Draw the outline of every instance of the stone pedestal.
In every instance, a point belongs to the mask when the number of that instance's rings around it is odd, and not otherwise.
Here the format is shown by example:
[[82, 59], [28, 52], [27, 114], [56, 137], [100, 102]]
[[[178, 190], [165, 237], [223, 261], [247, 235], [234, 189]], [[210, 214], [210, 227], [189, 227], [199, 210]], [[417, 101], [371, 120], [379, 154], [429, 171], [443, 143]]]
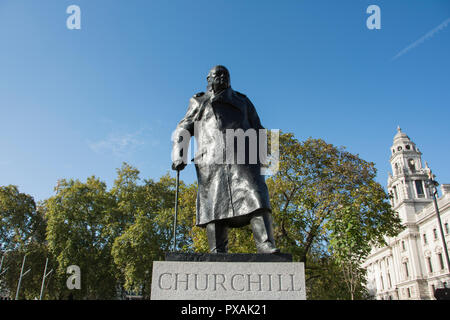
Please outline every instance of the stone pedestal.
[[165, 261], [154, 261], [153, 266], [151, 300], [302, 300], [306, 300], [304, 273], [304, 263], [292, 262], [292, 256], [287, 254], [201, 254], [167, 253]]

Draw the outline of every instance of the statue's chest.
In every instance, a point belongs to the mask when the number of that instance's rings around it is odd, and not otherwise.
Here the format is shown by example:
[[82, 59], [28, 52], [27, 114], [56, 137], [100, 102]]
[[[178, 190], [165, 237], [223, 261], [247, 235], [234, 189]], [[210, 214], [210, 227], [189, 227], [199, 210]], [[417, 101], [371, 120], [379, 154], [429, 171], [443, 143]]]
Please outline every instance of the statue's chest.
[[202, 120], [205, 121], [208, 127], [214, 127], [219, 130], [234, 129], [243, 129], [245, 130], [248, 125], [246, 113], [243, 108], [239, 108], [227, 103], [219, 101], [214, 102], [208, 102], [205, 111], [206, 111]]

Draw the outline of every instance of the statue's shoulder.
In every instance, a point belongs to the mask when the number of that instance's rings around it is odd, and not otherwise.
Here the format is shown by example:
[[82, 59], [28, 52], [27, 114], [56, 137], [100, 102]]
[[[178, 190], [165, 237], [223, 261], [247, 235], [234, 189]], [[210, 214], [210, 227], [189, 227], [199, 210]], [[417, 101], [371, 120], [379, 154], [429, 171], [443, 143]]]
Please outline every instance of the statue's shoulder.
[[197, 107], [202, 104], [202, 100], [203, 102], [205, 95], [206, 97], [205, 92], [198, 92], [191, 97], [190, 101], [190, 105], [193, 107]]
[[197, 93], [192, 97], [197, 98], [204, 96], [205, 92], [199, 92]]
[[244, 94], [238, 91], [234, 91], [235, 93], [235, 97], [236, 97], [240, 100], [246, 104], [251, 104], [250, 99]]
[[244, 94], [238, 91], [235, 91], [237, 95], [243, 98], [247, 98], [248, 97]]

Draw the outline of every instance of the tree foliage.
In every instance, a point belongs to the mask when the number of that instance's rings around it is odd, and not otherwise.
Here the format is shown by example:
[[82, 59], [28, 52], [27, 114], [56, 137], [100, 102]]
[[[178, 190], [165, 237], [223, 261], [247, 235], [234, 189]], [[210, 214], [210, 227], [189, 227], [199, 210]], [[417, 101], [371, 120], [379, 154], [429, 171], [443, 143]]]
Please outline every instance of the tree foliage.
[[[387, 195], [380, 184], [375, 181], [376, 171], [374, 164], [366, 161], [342, 148], [336, 147], [320, 139], [308, 139], [302, 142], [295, 139], [292, 134], [280, 134], [280, 156], [279, 171], [267, 180], [270, 194], [275, 224], [275, 238], [282, 250], [293, 253], [295, 259], [306, 263], [307, 277], [314, 277], [327, 271], [323, 269], [309, 268], [308, 257], [323, 257], [330, 253], [333, 260], [344, 269], [351, 260], [354, 269], [369, 253], [372, 244], [383, 245], [385, 236], [394, 236], [402, 229], [400, 220], [390, 206]], [[357, 278], [360, 283], [364, 277], [363, 270], [359, 269]], [[344, 277], [344, 281], [349, 281], [350, 277]]]
[[17, 186], [10, 185], [0, 188], [0, 252], [3, 258], [2, 272], [5, 271], [0, 278], [0, 294], [7, 295], [15, 297], [20, 273], [24, 256], [26, 255], [24, 271], [32, 270], [23, 277], [21, 287], [19, 294], [19, 298], [33, 299], [39, 297], [41, 281], [39, 278], [39, 270], [44, 267], [47, 252], [47, 248], [44, 242], [45, 238], [46, 226], [45, 220], [42, 211], [31, 196], [20, 192]]
[[36, 204], [33, 198], [29, 195], [19, 192], [17, 186], [9, 185], [10, 186], [0, 187], [0, 212], [1, 216], [0, 225], [0, 250], [15, 250], [24, 247], [28, 241], [33, 239], [42, 240], [45, 230], [43, 218], [38, 212]]
[[58, 265], [56, 272], [61, 277], [66, 274], [67, 268], [71, 265], [79, 265], [81, 272], [81, 290], [73, 292], [75, 298], [102, 299], [113, 298], [116, 294], [116, 284], [115, 279], [116, 269], [110, 253], [113, 239], [110, 235], [109, 224], [114, 214], [114, 199], [106, 189], [106, 185], [94, 176], [87, 179], [86, 184], [76, 180], [60, 180], [56, 189], [56, 195], [46, 200], [47, 238], [49, 249], [55, 258]]

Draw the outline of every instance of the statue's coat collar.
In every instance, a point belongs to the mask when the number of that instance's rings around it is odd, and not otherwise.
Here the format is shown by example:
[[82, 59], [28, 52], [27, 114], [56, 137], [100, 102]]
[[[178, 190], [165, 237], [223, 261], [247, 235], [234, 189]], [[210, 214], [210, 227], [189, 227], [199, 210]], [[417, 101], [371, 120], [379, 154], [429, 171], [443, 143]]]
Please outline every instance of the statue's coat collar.
[[218, 94], [216, 96], [212, 90], [207, 92], [208, 96], [209, 94], [209, 99], [211, 103], [217, 102], [221, 102], [229, 104], [242, 111], [243, 111], [244, 105], [243, 107], [243, 102], [242, 100], [231, 87], [229, 87]]

